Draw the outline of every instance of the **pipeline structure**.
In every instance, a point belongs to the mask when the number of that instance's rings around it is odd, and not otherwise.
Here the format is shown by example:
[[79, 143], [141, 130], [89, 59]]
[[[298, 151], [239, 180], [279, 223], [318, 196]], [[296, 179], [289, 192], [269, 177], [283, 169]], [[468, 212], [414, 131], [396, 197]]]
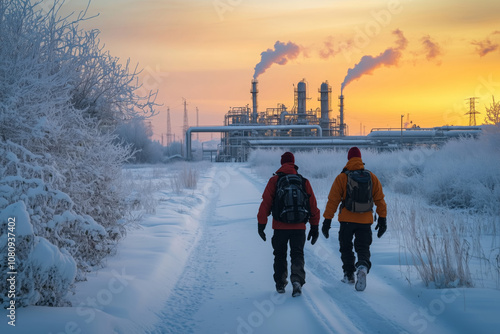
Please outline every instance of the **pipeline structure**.
[[344, 121], [344, 96], [342, 91], [339, 97], [339, 115], [333, 118], [331, 104], [331, 88], [327, 81], [323, 82], [318, 90], [319, 95], [320, 107], [316, 109], [307, 109], [307, 84], [305, 79], [299, 82], [294, 90], [294, 106], [289, 109], [283, 104], [279, 104], [274, 108], [266, 108], [264, 112], [258, 110], [258, 80], [252, 80], [250, 89], [252, 106], [233, 107], [224, 115], [224, 126], [218, 126], [191, 127], [186, 132], [185, 142], [186, 146], [185, 157], [188, 161], [192, 159], [191, 135], [196, 132], [216, 132], [221, 133], [221, 141], [217, 148], [216, 161], [246, 161], [249, 152], [255, 148], [274, 148], [278, 147], [291, 150], [302, 150], [320, 148], [345, 148], [353, 146], [372, 148], [379, 150], [401, 148], [401, 147], [441, 145], [450, 139], [466, 136], [477, 137], [481, 131], [481, 127], [461, 127], [447, 126], [432, 128], [402, 128], [374, 129], [366, 136], [348, 136], [348, 127]]

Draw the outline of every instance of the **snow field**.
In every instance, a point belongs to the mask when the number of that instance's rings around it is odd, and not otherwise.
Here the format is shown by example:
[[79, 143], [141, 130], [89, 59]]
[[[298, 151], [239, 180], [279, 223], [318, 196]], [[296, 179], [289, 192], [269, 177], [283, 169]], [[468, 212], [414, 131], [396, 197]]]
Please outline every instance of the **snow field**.
[[[341, 283], [342, 273], [337, 237], [338, 227], [334, 219], [328, 240], [321, 235], [314, 246], [305, 242], [306, 280], [301, 297], [292, 298], [290, 284], [285, 295], [275, 293], [272, 268], [271, 225], [266, 228], [267, 242], [263, 242], [257, 234], [256, 216], [262, 193], [269, 175], [257, 173], [253, 167], [240, 164], [192, 164], [169, 166], [169, 170], [159, 167], [148, 168], [137, 167], [130, 170], [130, 177], [138, 177], [137, 185], [148, 184], [140, 191], [150, 191], [152, 198], [141, 210], [157, 205], [154, 210], [136, 215], [142, 218], [119, 245], [116, 255], [109, 257], [105, 267], [88, 275], [88, 281], [77, 283], [76, 294], [69, 297], [74, 307], [29, 307], [18, 310], [18, 325], [14, 330], [0, 322], [0, 332], [5, 333], [279, 333], [493, 333], [498, 326], [500, 292], [490, 287], [435, 289], [427, 288], [412, 264], [410, 251], [400, 243], [402, 230], [398, 229], [395, 219], [401, 218], [394, 210], [393, 203], [407, 199], [388, 189], [386, 198], [393, 213], [387, 233], [380, 239], [374, 237], [372, 248], [372, 266], [365, 292], [356, 292], [353, 286]], [[196, 189], [184, 188], [176, 192], [170, 180], [177, 177], [182, 167], [199, 171]], [[320, 210], [324, 208], [332, 179], [311, 179]], [[476, 265], [471, 260], [472, 272], [476, 272]]]

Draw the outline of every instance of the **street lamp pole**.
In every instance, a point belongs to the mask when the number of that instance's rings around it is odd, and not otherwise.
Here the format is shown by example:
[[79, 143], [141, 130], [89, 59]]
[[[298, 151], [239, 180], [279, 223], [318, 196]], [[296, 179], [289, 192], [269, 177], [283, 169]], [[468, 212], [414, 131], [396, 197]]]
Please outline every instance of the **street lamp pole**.
[[403, 121], [404, 115], [401, 115], [401, 145], [403, 141]]

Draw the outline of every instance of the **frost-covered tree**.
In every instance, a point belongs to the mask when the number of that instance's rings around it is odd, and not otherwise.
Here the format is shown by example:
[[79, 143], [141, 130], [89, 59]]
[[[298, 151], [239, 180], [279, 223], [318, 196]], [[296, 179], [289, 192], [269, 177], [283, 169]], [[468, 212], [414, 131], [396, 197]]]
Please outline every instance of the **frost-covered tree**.
[[145, 163], [156, 163], [162, 160], [164, 148], [159, 143], [152, 140], [153, 131], [150, 124], [141, 119], [134, 119], [125, 122], [118, 127], [116, 132], [123, 143], [130, 145], [134, 152], [134, 162]]
[[490, 107], [486, 107], [486, 111], [485, 122], [487, 124], [500, 124], [500, 102], [495, 102], [494, 96], [492, 96], [492, 103]]
[[[64, 1], [56, 1], [48, 7], [28, 0], [0, 1], [0, 213], [10, 207], [12, 213], [29, 218], [23, 242], [19, 242], [19, 254], [26, 255], [18, 259], [26, 274], [19, 277], [20, 281], [17, 287], [26, 298], [20, 301], [21, 305], [60, 305], [74, 279], [83, 280], [86, 272], [101, 264], [103, 258], [114, 251], [116, 244], [125, 232], [122, 219], [126, 207], [121, 188], [121, 165], [131, 157], [130, 148], [119, 144], [114, 131], [121, 120], [150, 115], [154, 110], [154, 94], [143, 97], [136, 94], [139, 88], [136, 71], [130, 72], [129, 65], [123, 66], [100, 47], [97, 30], [86, 31], [79, 28], [79, 23], [85, 19], [85, 13], [62, 18], [59, 13]], [[60, 258], [72, 257], [67, 261], [50, 261], [40, 264], [32, 249], [57, 249]], [[0, 252], [4, 258], [7, 250], [6, 221], [0, 222]], [[75, 275], [58, 276], [71, 270], [71, 262], [77, 266]], [[0, 261], [0, 272], [7, 272], [4, 261]], [[6, 291], [6, 280], [1, 280], [0, 290]], [[6, 296], [1, 294], [0, 304], [6, 305]]]

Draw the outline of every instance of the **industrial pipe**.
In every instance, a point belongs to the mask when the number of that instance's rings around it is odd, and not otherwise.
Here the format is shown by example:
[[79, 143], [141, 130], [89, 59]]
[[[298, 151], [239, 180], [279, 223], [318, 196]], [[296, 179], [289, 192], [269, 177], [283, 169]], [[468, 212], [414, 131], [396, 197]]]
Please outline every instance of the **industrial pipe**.
[[185, 140], [186, 144], [186, 160], [192, 160], [191, 151], [191, 132], [222, 132], [241, 131], [264, 130], [285, 130], [308, 129], [317, 129], [317, 137], [322, 137], [322, 128], [318, 125], [270, 125], [260, 126], [257, 125], [253, 126], [212, 126], [194, 127], [190, 127], [186, 132], [186, 136]]

